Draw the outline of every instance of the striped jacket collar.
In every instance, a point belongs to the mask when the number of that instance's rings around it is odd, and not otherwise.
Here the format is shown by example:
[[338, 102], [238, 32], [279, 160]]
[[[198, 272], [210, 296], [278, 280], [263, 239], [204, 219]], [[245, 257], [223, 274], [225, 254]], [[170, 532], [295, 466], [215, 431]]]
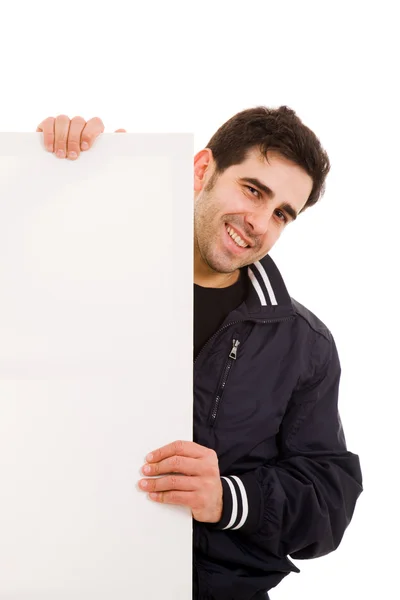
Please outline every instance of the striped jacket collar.
[[295, 314], [291, 299], [283, 279], [276, 265], [270, 256], [266, 255], [263, 259], [254, 263], [245, 268], [249, 278], [248, 295], [245, 301], [246, 308], [251, 315], [255, 317], [265, 318], [267, 316], [273, 317], [290, 316]]

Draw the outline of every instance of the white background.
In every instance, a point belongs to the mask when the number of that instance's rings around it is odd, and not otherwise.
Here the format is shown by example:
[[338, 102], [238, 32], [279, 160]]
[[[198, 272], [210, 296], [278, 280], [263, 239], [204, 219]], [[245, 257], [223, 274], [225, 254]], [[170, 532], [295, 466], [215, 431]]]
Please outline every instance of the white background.
[[342, 361], [341, 410], [349, 448], [361, 455], [365, 488], [351, 525], [338, 551], [318, 560], [298, 563], [303, 573], [289, 576], [270, 596], [274, 600], [297, 597], [309, 600], [363, 597], [398, 598], [396, 553], [399, 535], [396, 493], [398, 476], [397, 460], [399, 327], [397, 303], [399, 190], [398, 181], [399, 141], [398, 40], [396, 2], [223, 1], [179, 2], [71, 2], [15, 2], [2, 11], [0, 45], [2, 58], [0, 131], [33, 131], [43, 118], [60, 114], [102, 117], [108, 132], [122, 127], [130, 131], [194, 131], [196, 150], [203, 147], [219, 125], [241, 109], [260, 104], [274, 106], [287, 103], [318, 134], [333, 163], [325, 198], [288, 229], [271, 254], [277, 261], [292, 295], [324, 319], [335, 335]]

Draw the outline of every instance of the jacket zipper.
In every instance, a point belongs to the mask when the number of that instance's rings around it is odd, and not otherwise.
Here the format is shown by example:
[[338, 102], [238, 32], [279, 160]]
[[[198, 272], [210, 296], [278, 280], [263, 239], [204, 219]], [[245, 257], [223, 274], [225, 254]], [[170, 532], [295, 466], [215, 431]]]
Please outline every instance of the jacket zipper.
[[227, 324], [222, 327], [215, 333], [211, 336], [201, 349], [194, 361], [194, 366], [204, 350], [219, 333], [223, 331], [227, 328], [240, 323], [246, 322], [246, 321], [266, 324], [271, 323], [289, 321], [294, 319], [296, 317], [292, 316], [291, 317], [287, 317], [271, 319], [259, 321], [260, 320], [255, 320], [250, 318], [234, 321]]
[[224, 367], [223, 374], [219, 388], [216, 396], [214, 402], [210, 418], [210, 423], [212, 427], [215, 423], [219, 408], [227, 381], [233, 365], [237, 358], [237, 354], [240, 341], [235, 337], [232, 342], [232, 347], [230, 351], [229, 355]]
[[[237, 358], [237, 350], [240, 343], [238, 340], [234, 339], [233, 344], [224, 369], [224, 374], [221, 381], [221, 385], [219, 387], [218, 393], [214, 401], [213, 409], [210, 418], [210, 423], [212, 427], [215, 423], [215, 422], [221, 400], [221, 395], [225, 388], [228, 377], [233, 363]], [[231, 322], [223, 326], [212, 335], [202, 348], [194, 361], [194, 366], [198, 359], [205, 349], [219, 333], [234, 325], [248, 321], [266, 324], [289, 321], [295, 319], [294, 315], [289, 317], [284, 317], [259, 321], [260, 320], [244, 319]]]

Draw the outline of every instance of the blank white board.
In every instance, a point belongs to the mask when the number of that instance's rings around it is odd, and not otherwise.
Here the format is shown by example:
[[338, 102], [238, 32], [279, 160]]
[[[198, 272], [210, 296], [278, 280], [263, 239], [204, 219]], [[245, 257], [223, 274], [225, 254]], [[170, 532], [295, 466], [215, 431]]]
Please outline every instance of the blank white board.
[[0, 600], [170, 600], [187, 600], [191, 597], [192, 563], [192, 520], [188, 509], [152, 503], [137, 485], [147, 452], [177, 439], [192, 440], [192, 369], [193, 195], [192, 181], [193, 139], [191, 134], [104, 134], [77, 161], [61, 160], [44, 150], [41, 133], [1, 133], [0, 138]]

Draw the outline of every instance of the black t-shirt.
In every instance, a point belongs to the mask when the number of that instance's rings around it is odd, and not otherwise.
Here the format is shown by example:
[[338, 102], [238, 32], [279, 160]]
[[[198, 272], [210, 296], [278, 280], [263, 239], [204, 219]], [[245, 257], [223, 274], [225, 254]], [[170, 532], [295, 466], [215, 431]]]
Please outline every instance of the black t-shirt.
[[239, 279], [233, 285], [223, 288], [207, 288], [194, 284], [194, 357], [195, 359], [204, 345], [209, 339], [219, 328], [229, 313], [240, 305], [246, 296], [247, 290], [247, 277], [242, 269]]

